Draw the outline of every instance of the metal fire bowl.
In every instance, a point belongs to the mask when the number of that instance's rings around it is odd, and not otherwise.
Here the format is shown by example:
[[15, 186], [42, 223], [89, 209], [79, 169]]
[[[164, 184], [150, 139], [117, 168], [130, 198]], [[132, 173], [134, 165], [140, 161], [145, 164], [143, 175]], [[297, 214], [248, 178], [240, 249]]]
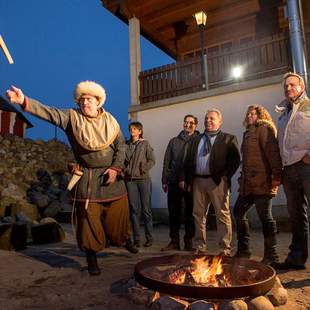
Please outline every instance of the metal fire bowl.
[[175, 296], [198, 299], [211, 299], [216, 300], [242, 298], [243, 297], [264, 295], [273, 287], [275, 280], [276, 273], [273, 268], [262, 263], [247, 259], [226, 257], [221, 258], [224, 270], [229, 270], [233, 276], [236, 270], [257, 270], [258, 279], [254, 283], [243, 285], [234, 282], [231, 287], [208, 287], [199, 285], [179, 284], [170, 283], [163, 279], [170, 269], [174, 270], [180, 266], [190, 265], [190, 261], [197, 258], [206, 257], [212, 260], [213, 255], [193, 255], [187, 254], [181, 255], [176, 255], [156, 257], [144, 260], [136, 264], [134, 274], [136, 281], [143, 286], [162, 293]]

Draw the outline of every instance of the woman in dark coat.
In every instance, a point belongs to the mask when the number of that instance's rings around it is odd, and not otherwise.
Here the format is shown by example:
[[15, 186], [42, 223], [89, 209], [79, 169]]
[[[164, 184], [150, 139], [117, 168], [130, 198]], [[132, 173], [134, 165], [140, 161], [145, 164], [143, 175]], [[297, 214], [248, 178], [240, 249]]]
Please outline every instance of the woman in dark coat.
[[254, 204], [262, 225], [264, 240], [264, 257], [262, 261], [268, 264], [273, 264], [279, 260], [276, 250], [276, 237], [277, 227], [272, 215], [272, 198], [277, 194], [277, 189], [281, 182], [281, 176], [282, 166], [280, 154], [276, 136], [276, 128], [268, 111], [263, 107], [259, 105], [252, 105], [248, 107], [245, 117], [244, 124], [246, 129], [243, 136], [243, 141], [241, 146], [242, 162], [241, 175], [239, 179], [239, 195], [234, 208], [234, 215], [236, 222], [237, 229], [238, 249], [234, 257], [245, 257], [249, 258], [251, 254], [249, 243], [250, 236], [247, 215], [248, 211]]
[[128, 195], [134, 242], [135, 246], [140, 247], [140, 217], [142, 217], [144, 224], [145, 237], [146, 241], [143, 245], [146, 247], [152, 246], [153, 239], [152, 230], [151, 192], [151, 179], [148, 171], [155, 165], [155, 159], [153, 150], [148, 141], [143, 138], [143, 125], [139, 122], [133, 122], [129, 124], [130, 138], [127, 142], [126, 156], [125, 159], [125, 178]]

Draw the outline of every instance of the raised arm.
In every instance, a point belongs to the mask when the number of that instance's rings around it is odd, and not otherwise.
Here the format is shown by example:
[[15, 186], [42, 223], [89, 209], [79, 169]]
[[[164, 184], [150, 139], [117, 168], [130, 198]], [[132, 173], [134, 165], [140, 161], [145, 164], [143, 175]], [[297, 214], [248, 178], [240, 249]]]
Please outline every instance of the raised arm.
[[69, 110], [64, 110], [48, 106], [43, 104], [36, 100], [28, 98], [23, 94], [22, 90], [14, 86], [11, 86], [11, 89], [7, 90], [6, 95], [10, 103], [19, 104], [25, 112], [27, 112], [39, 118], [65, 130], [66, 130], [69, 120]]

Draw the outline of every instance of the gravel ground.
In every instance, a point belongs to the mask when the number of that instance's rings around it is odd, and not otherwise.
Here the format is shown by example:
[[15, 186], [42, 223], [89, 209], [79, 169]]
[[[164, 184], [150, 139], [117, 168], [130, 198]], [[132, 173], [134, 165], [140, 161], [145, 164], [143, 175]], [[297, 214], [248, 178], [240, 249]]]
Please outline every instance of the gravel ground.
[[[154, 245], [150, 248], [141, 248], [138, 255], [128, 253], [125, 249], [111, 247], [99, 254], [99, 264], [102, 271], [100, 276], [92, 277], [87, 274], [85, 256], [77, 249], [70, 225], [65, 224], [66, 238], [64, 242], [37, 246], [29, 245], [26, 250], [19, 252], [0, 251], [0, 309], [6, 310], [15, 309], [57, 309], [61, 310], [78, 309], [139, 309], [148, 309], [145, 307], [136, 305], [126, 298], [115, 295], [110, 292], [112, 284], [122, 279], [127, 279], [132, 276], [135, 264], [140, 260], [164, 254], [159, 249], [169, 242], [168, 227], [164, 225], [159, 225], [154, 228]], [[310, 309], [310, 266], [308, 262], [306, 270], [282, 272], [277, 274], [290, 295], [287, 305], [275, 308], [279, 310], [286, 309], [302, 310]], [[252, 232], [253, 259], [260, 260], [262, 256], [263, 242], [262, 234], [258, 232]], [[279, 253], [282, 261], [286, 256], [290, 239], [290, 233], [278, 233]], [[215, 231], [208, 231], [208, 239], [210, 254], [217, 254]]]

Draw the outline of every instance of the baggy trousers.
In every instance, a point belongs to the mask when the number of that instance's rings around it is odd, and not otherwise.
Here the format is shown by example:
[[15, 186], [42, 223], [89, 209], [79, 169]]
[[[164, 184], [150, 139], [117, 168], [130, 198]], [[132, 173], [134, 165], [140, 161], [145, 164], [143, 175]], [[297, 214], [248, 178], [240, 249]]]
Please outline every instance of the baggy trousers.
[[77, 242], [80, 249], [84, 252], [90, 251], [99, 252], [105, 248], [107, 237], [115, 246], [122, 246], [130, 237], [131, 232], [128, 202], [127, 196], [122, 198], [114, 201], [101, 203], [89, 203], [87, 209], [85, 209], [85, 202], [77, 203], [76, 210], [77, 223], [76, 232]]

